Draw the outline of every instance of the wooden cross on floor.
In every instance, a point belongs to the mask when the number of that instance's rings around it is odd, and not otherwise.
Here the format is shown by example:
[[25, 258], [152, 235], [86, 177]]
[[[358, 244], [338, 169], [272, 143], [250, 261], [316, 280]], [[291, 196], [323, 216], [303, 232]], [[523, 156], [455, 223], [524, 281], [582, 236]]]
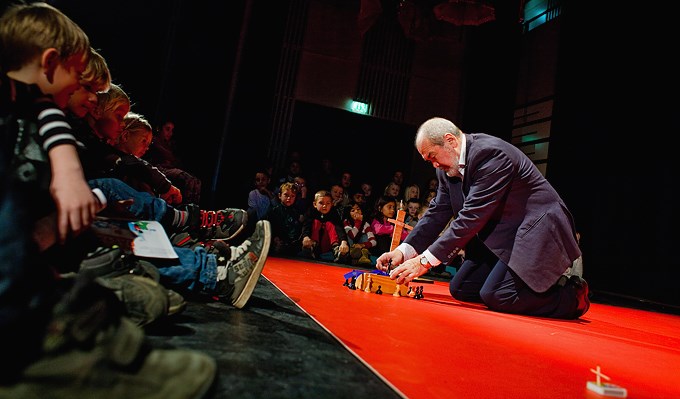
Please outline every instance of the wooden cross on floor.
[[390, 251], [392, 251], [400, 244], [401, 240], [401, 235], [404, 227], [405, 228], [412, 231], [413, 227], [403, 222], [405, 218], [406, 213], [404, 209], [403, 201], [400, 201], [396, 219], [388, 218], [388, 222], [394, 223], [395, 227], [394, 228], [390, 247]]

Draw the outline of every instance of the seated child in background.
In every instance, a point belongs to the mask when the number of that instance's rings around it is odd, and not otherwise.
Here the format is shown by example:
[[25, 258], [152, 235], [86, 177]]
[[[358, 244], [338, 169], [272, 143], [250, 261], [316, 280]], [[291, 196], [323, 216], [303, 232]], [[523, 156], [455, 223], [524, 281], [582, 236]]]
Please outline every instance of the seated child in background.
[[322, 190], [315, 193], [312, 206], [305, 217], [303, 228], [302, 252], [301, 256], [329, 261], [339, 262], [349, 253], [349, 247], [345, 233], [340, 219], [336, 212], [332, 211], [333, 205], [331, 195], [327, 190]]
[[421, 205], [418, 198], [412, 198], [407, 201], [407, 211], [404, 222], [413, 227], [415, 227], [420, 217], [420, 211]]
[[247, 211], [251, 223], [264, 219], [273, 203], [274, 195], [269, 188], [270, 180], [271, 179], [269, 174], [265, 169], [260, 169], [255, 174], [255, 188], [248, 193], [248, 207]]
[[152, 138], [152, 127], [148, 120], [141, 115], [131, 111], [126, 114], [123, 120], [124, 127], [117, 141], [114, 146], [125, 153], [133, 155], [140, 158], [148, 151]]
[[287, 182], [280, 185], [278, 199], [272, 202], [272, 205], [265, 219], [270, 221], [272, 229], [272, 240], [271, 253], [278, 255], [289, 256], [296, 256], [300, 252], [302, 235], [302, 230], [304, 217], [295, 205], [297, 195], [296, 184]]
[[422, 203], [423, 203], [424, 206], [429, 207], [430, 202], [436, 197], [437, 190], [429, 190], [425, 196]]
[[202, 181], [191, 173], [187, 172], [176, 152], [176, 147], [173, 139], [175, 126], [174, 121], [166, 120], [158, 130], [157, 134], [153, 136], [151, 144], [144, 157], [168, 177], [182, 192], [184, 203], [188, 203], [199, 204], [202, 187]]
[[375, 200], [373, 196], [372, 191], [373, 186], [371, 183], [364, 181], [360, 186], [362, 193], [363, 191], [364, 201], [365, 205], [369, 208], [366, 209], [372, 209]]
[[404, 203], [408, 203], [410, 199], [414, 199], [419, 200], [421, 196], [420, 192], [420, 187], [416, 184], [412, 184], [408, 186], [407, 186], [405, 190], [404, 191]]
[[[396, 214], [396, 201], [393, 197], [384, 195], [379, 197], [375, 205], [373, 218], [371, 222], [371, 226], [376, 236], [377, 246], [371, 248], [370, 251], [374, 256], [379, 256], [386, 252], [390, 252], [391, 243], [395, 225], [387, 220], [390, 218], [394, 218]], [[404, 240], [408, 234], [409, 230], [405, 228], [401, 232], [400, 242]]]
[[355, 203], [358, 204], [361, 208], [363, 213], [366, 208], [367, 205], [366, 200], [364, 193], [364, 192], [360, 187], [358, 188], [354, 188], [351, 193], [350, 205]]
[[294, 205], [303, 216], [307, 211], [311, 205], [311, 201], [309, 199], [307, 182], [305, 178], [300, 176], [294, 177], [294, 185], [297, 190], [296, 197]]
[[[127, 113], [123, 120], [125, 126], [114, 146], [116, 148], [124, 153], [140, 158], [143, 156], [148, 149], [152, 138], [152, 128], [150, 123], [141, 115], [131, 111]], [[121, 176], [122, 180], [137, 190], [147, 192], [152, 195], [155, 195], [154, 189], [148, 183], [134, 175]]]
[[[111, 206], [106, 212], [111, 212], [111, 209], [121, 202], [125, 203], [125, 208], [118, 211], [125, 213], [111, 216], [135, 217], [160, 221], [169, 232], [192, 230], [196, 239], [221, 239], [228, 240], [233, 238], [242, 230], [248, 216], [244, 210], [232, 208], [215, 211], [200, 210], [198, 205], [188, 205], [176, 210], [164, 200], [146, 192], [141, 192], [114, 178], [102, 178], [87, 180], [90, 187], [100, 189]], [[81, 86], [69, 97], [67, 106], [71, 120], [77, 124], [84, 124], [83, 118], [98, 105], [98, 92], [109, 90], [111, 82], [110, 72], [104, 58], [91, 47], [87, 66], [80, 79]], [[109, 151], [108, 145], [94, 138], [91, 143], [94, 147]], [[120, 91], [115, 97], [123, 96], [114, 102], [126, 103], [124, 92]], [[87, 154], [87, 150], [82, 150], [80, 155]], [[126, 119], [136, 114], [128, 113]], [[133, 124], [127, 124], [127, 129], [131, 128]], [[82, 133], [89, 131], [85, 126]], [[133, 198], [132, 204], [127, 203]]]
[[389, 196], [393, 198], [397, 199], [401, 190], [401, 188], [398, 184], [394, 182], [390, 182], [385, 188], [383, 194], [385, 196]]
[[[73, 111], [70, 120], [78, 139], [86, 147], [80, 150], [80, 156], [87, 179], [110, 177], [123, 179], [127, 177], [136, 179], [147, 184], [152, 188], [154, 193], [169, 203], [174, 205], [182, 203], [182, 196], [180, 190], [169, 181], [164, 174], [147, 162], [133, 155], [127, 154], [114, 147], [110, 143], [118, 141], [124, 127], [123, 122], [125, 115], [130, 111], [130, 99], [120, 86], [112, 84], [107, 93], [97, 92], [97, 105], [84, 118], [80, 118]], [[73, 107], [72, 98], [69, 102], [69, 110]]]
[[345, 189], [340, 183], [331, 185], [330, 193], [332, 201], [333, 211], [338, 214], [338, 219], [341, 220], [343, 216], [344, 212], [344, 208], [346, 207], [345, 198]]
[[345, 209], [345, 215], [343, 219], [343, 226], [348, 238], [348, 242], [350, 246], [350, 256], [352, 265], [368, 265], [375, 264], [376, 257], [371, 258], [369, 249], [377, 245], [375, 235], [369, 222], [364, 220], [362, 207], [360, 203], [352, 201]]

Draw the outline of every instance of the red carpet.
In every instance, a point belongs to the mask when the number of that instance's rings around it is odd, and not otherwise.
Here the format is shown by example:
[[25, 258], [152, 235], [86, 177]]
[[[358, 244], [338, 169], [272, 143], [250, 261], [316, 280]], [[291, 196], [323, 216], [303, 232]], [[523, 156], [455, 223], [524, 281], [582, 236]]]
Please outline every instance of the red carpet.
[[600, 366], [603, 373], [611, 378], [611, 382], [627, 389], [629, 398], [680, 398], [680, 317], [632, 309], [592, 304], [588, 313], [577, 321], [567, 321], [502, 314], [488, 311], [484, 307], [457, 302], [449, 296], [447, 283], [424, 284], [423, 299], [368, 293], [343, 287], [343, 275], [352, 269], [321, 264], [270, 257], [262, 274], [360, 359], [406, 398], [603, 398], [585, 388], [587, 381], [595, 381], [595, 375], [589, 370]]

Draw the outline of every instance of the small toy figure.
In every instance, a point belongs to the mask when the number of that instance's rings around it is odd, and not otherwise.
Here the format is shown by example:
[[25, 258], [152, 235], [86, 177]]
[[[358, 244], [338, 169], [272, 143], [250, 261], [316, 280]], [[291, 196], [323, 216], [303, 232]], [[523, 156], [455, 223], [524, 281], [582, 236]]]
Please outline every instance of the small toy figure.
[[627, 398], [627, 390], [617, 385], [609, 383], [603, 383], [600, 379], [610, 380], [610, 378], [602, 373], [599, 365], [594, 369], [590, 369], [596, 376], [596, 381], [587, 381], [587, 388], [592, 391], [604, 396], [610, 397]]

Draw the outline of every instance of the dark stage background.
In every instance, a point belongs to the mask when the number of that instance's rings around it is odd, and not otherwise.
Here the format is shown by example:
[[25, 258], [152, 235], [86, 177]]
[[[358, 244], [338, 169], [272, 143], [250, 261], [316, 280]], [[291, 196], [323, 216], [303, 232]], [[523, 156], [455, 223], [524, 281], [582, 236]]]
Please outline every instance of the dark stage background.
[[[675, 249], [680, 242], [677, 191], [679, 157], [676, 145], [678, 129], [678, 63], [673, 56], [678, 23], [662, 10], [651, 10], [652, 6], [616, 2], [566, 1], [560, 19], [561, 27], [548, 178], [559, 191], [575, 215], [584, 250], [585, 276], [594, 290], [670, 306], [680, 306], [680, 264]], [[175, 121], [180, 154], [187, 162], [187, 168], [204, 180], [203, 206], [246, 206], [247, 194], [252, 187], [255, 167], [266, 162], [271, 143], [273, 97], [289, 5], [301, 1], [228, 1], [216, 6], [215, 2], [172, 0], [98, 2], [81, 0], [50, 1], [82, 26], [108, 61], [115, 80], [132, 96], [133, 108], [155, 122], [167, 117]], [[399, 167], [414, 173], [432, 173], [413, 156], [412, 138], [417, 125], [357, 115], [335, 108], [296, 100], [288, 149], [300, 151], [309, 162], [303, 165], [305, 172], [313, 172], [322, 151], [337, 158], [337, 168], [356, 165], [363, 157], [381, 180]], [[467, 75], [461, 97], [459, 124], [467, 131], [484, 131], [508, 139], [512, 128], [513, 99], [517, 73], [518, 28], [500, 17], [518, 9], [520, 2], [498, 2], [499, 22], [467, 30], [468, 47], [463, 55]], [[341, 139], [360, 144], [358, 154], [337, 144]], [[358, 11], [359, 2], [319, 1], [331, 5], [350, 4]], [[432, 96], [432, 106], [441, 99]]]

